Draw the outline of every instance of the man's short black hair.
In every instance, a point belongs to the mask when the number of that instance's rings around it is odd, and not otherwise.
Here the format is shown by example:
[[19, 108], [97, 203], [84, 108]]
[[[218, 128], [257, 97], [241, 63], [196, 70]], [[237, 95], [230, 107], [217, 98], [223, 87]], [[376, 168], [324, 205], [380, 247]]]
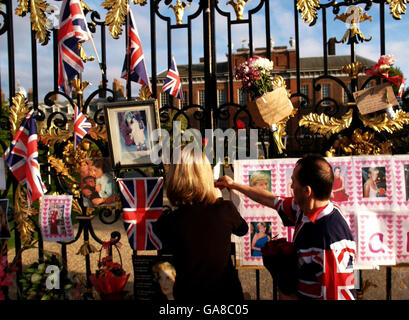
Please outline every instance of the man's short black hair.
[[310, 186], [314, 193], [314, 197], [318, 200], [328, 200], [331, 195], [333, 185], [334, 177], [333, 171], [331, 165], [321, 155], [313, 154], [307, 154], [302, 158], [297, 161], [297, 166], [299, 166], [297, 177], [298, 182], [303, 186]]

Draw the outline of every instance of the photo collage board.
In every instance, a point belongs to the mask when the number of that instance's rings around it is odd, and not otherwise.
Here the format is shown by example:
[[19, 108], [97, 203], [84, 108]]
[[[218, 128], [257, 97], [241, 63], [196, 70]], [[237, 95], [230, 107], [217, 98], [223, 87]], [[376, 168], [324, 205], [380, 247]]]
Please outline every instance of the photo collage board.
[[[330, 200], [339, 207], [351, 230], [357, 245], [356, 269], [371, 269], [381, 265], [394, 265], [402, 263], [409, 263], [409, 243], [407, 235], [409, 231], [409, 155], [381, 155], [379, 156], [356, 156], [325, 158], [332, 166], [334, 177], [334, 183]], [[260, 248], [268, 241], [276, 236], [291, 242], [295, 227], [285, 227], [276, 211], [255, 202], [244, 195], [234, 192], [234, 201], [243, 217], [249, 225], [249, 232], [242, 238], [235, 238], [240, 265], [263, 265]], [[294, 168], [299, 158], [287, 158], [282, 159], [238, 160], [234, 162], [234, 178], [236, 182], [267, 190], [277, 196], [292, 197], [291, 176]]]

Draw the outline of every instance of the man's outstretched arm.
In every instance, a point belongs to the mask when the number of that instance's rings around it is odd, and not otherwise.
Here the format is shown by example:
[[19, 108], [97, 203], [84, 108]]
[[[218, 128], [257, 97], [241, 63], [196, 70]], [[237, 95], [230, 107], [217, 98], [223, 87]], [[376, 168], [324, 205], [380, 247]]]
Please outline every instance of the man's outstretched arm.
[[227, 176], [222, 176], [224, 177], [219, 178], [215, 184], [215, 186], [222, 189], [225, 187], [229, 189], [236, 190], [245, 195], [251, 199], [263, 205], [273, 208], [275, 196], [269, 192], [265, 190], [260, 189], [242, 184], [234, 182], [234, 180]]

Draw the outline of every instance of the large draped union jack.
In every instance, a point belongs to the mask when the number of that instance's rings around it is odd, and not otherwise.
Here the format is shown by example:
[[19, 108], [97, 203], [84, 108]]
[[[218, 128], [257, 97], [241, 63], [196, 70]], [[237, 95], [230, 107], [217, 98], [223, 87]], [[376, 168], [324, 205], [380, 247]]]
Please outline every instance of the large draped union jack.
[[162, 248], [162, 244], [160, 240], [153, 231], [152, 224], [161, 216], [163, 207], [163, 177], [158, 178], [130, 178], [118, 179], [118, 183], [120, 191], [123, 211], [123, 218], [125, 227], [130, 245], [133, 250], [158, 250]]
[[84, 67], [80, 55], [80, 50], [77, 44], [90, 40], [91, 38], [87, 25], [85, 17], [82, 10], [80, 0], [64, 0], [60, 12], [58, 36], [58, 64], [59, 71], [58, 86], [68, 94], [71, 90], [70, 81], [77, 75], [84, 70]]
[[127, 12], [128, 27], [127, 51], [124, 62], [122, 71], [121, 78], [126, 79], [127, 77], [127, 66], [129, 57], [130, 55], [130, 80], [141, 84], [145, 84], [149, 89], [152, 93], [151, 85], [146, 66], [144, 56], [140, 39], [133, 16], [132, 11], [128, 5], [128, 14]]
[[34, 109], [32, 109], [26, 116], [10, 145], [3, 156], [10, 170], [18, 181], [22, 186], [26, 185], [27, 189], [27, 197], [30, 204], [42, 196], [47, 191], [42, 181], [39, 168], [37, 145], [37, 133], [36, 122], [34, 114]]
[[172, 60], [171, 65], [168, 71], [162, 90], [162, 92], [166, 92], [175, 97], [181, 100], [183, 100], [183, 93], [181, 81], [178, 71], [176, 63], [174, 57], [172, 57]]
[[74, 106], [74, 150], [76, 150], [77, 146], [91, 128], [91, 124], [88, 120], [86, 116], [82, 113], [76, 104]]

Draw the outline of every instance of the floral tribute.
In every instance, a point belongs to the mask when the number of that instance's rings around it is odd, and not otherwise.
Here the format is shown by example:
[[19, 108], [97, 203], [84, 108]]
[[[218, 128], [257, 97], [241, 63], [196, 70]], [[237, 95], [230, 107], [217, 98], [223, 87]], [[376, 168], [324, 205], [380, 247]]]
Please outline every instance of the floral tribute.
[[[125, 270], [122, 267], [122, 263], [117, 263], [113, 261], [112, 254], [105, 257], [101, 259], [101, 251], [108, 246], [104, 244], [100, 252], [100, 259], [98, 263], [98, 268], [94, 275], [90, 275], [90, 281], [97, 291], [102, 299], [114, 299], [121, 298], [125, 293], [123, 290], [129, 278], [130, 274], [126, 274]], [[119, 254], [120, 255], [118, 247], [114, 244]]]
[[4, 294], [3, 289], [8, 288], [14, 283], [15, 278], [15, 274], [18, 269], [16, 266], [16, 258], [12, 263], [8, 263], [7, 258], [7, 241], [5, 241], [2, 248], [1, 247], [0, 256], [0, 300], [4, 300], [6, 299], [6, 295]]
[[275, 89], [271, 72], [273, 69], [273, 62], [268, 59], [256, 56], [252, 58], [238, 66], [235, 70], [235, 77], [237, 80], [241, 80], [243, 87], [250, 95], [252, 99], [258, 98], [265, 94], [274, 90]]
[[269, 240], [262, 248], [263, 264], [271, 274], [274, 280], [277, 280], [278, 287], [282, 293], [288, 295], [296, 292], [297, 278], [297, 256], [293, 243], [289, 242], [284, 238]]

